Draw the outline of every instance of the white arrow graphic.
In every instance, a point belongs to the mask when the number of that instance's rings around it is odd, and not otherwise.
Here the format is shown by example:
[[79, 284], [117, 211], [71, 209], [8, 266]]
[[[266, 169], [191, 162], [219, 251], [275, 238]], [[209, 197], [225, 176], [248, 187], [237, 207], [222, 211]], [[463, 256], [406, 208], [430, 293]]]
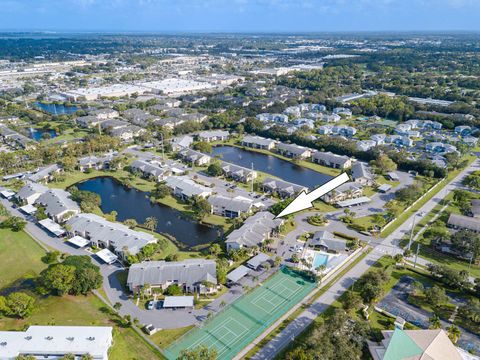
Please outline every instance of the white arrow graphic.
[[349, 177], [346, 173], [342, 173], [316, 189], [308, 193], [303, 191], [275, 218], [283, 217], [293, 213], [297, 212], [313, 207], [313, 201], [333, 190], [339, 186], [349, 181]]

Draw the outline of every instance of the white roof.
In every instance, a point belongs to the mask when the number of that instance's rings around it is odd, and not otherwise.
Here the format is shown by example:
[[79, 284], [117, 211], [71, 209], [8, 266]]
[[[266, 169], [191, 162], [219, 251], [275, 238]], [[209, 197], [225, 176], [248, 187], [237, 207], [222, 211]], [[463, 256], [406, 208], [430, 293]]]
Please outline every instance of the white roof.
[[163, 305], [164, 308], [169, 308], [188, 307], [193, 307], [194, 305], [194, 297], [192, 296], [165, 296], [164, 302]]
[[251, 270], [243, 265], [241, 265], [229, 273], [227, 275], [227, 279], [233, 282], [236, 282], [248, 274], [249, 274], [250, 271]]
[[47, 218], [40, 221], [39, 222], [40, 225], [52, 233], [57, 236], [61, 236], [61, 235], [65, 234], [65, 231], [61, 226], [50, 219], [48, 218]]
[[337, 205], [341, 207], [347, 207], [367, 203], [371, 201], [371, 199], [365, 196], [360, 197], [337, 202]]
[[117, 260], [118, 258], [116, 255], [109, 250], [107, 249], [103, 249], [96, 253], [96, 254], [101, 260], [108, 264], [111, 264]]
[[247, 261], [247, 264], [252, 267], [255, 268], [259, 267], [260, 265], [266, 261], [267, 261], [271, 258], [266, 254], [261, 252], [255, 256]]
[[68, 242], [80, 248], [82, 248], [86, 246], [90, 243], [90, 241], [82, 237], [77, 235], [67, 240], [67, 242]]
[[0, 194], [4, 197], [8, 199], [9, 198], [14, 196], [15, 194], [15, 192], [11, 190], [7, 189], [0, 191]]
[[19, 210], [29, 215], [34, 214], [37, 210], [38, 209], [34, 206], [30, 204], [27, 204], [27, 205], [20, 207]]
[[36, 354], [39, 358], [43, 358], [43, 355], [53, 355], [62, 356], [68, 353], [83, 354], [88, 353], [97, 359], [104, 359], [112, 342], [112, 327], [88, 326], [31, 326], [25, 331], [0, 331], [0, 341], [1, 359], [12, 359], [21, 354]]

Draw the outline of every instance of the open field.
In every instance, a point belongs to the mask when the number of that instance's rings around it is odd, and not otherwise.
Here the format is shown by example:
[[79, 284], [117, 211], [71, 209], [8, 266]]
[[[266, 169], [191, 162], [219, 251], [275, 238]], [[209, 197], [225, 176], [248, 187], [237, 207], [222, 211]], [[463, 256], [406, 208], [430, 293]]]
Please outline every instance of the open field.
[[41, 257], [45, 255], [45, 251], [29, 236], [24, 231], [14, 232], [8, 229], [0, 229], [0, 256], [2, 260], [0, 263], [0, 290], [21, 279], [26, 279], [35, 277], [47, 266], [41, 261]]
[[41, 261], [41, 257], [45, 255], [45, 251], [28, 235], [24, 232], [15, 232], [5, 229], [0, 229], [0, 255], [2, 259], [0, 263], [0, 290], [7, 291], [9, 287], [13, 285], [17, 288], [28, 293], [36, 298], [35, 308], [31, 316], [25, 319], [6, 317], [0, 318], [0, 330], [20, 330], [30, 325], [105, 325], [114, 327], [114, 344], [110, 351], [110, 358], [121, 360], [158, 360], [160, 355], [145, 342], [133, 329], [123, 326], [116, 315], [111, 313], [105, 304], [94, 295], [84, 296], [41, 296], [35, 293], [31, 285], [23, 281], [36, 277], [47, 266]]

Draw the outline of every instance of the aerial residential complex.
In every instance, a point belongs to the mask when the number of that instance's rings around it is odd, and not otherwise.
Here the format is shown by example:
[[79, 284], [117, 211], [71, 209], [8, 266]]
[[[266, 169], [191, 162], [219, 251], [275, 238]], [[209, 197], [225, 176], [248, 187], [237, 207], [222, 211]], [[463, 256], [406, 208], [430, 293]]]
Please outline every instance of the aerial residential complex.
[[[237, 33], [94, 33], [6, 32], [0, 36], [0, 319], [0, 359], [112, 359], [287, 359], [476, 360], [480, 353], [480, 283], [480, 69], [480, 36], [476, 33], [291, 33], [252, 33], [253, 26], [243, 34]], [[107, 8], [113, 13], [103, 20], [123, 24], [116, 15], [121, 7], [126, 24], [140, 13], [168, 27], [162, 14], [169, 14], [173, 22], [187, 24], [191, 10], [202, 14], [206, 22], [232, 5], [225, 3], [213, 11], [211, 3], [185, 9], [183, 2], [162, 2], [162, 13], [157, 2], [117, 2], [113, 5], [90, 1], [75, 5], [81, 19], [94, 21]], [[277, 20], [279, 7], [296, 19], [298, 8], [286, 2], [257, 2], [255, 13], [249, 0], [236, 4], [236, 17], [271, 14]], [[350, 7], [372, 28], [380, 23], [363, 14], [378, 4], [352, 1], [330, 6], [354, 24]], [[317, 20], [339, 18], [315, 0], [302, 8]], [[38, 0], [30, 11], [41, 7], [56, 15], [57, 3]], [[447, 22], [461, 10], [445, 3], [434, 10], [451, 9]], [[383, 4], [385, 15], [404, 3]], [[31, 27], [51, 16], [45, 12], [31, 21]], [[25, 5], [7, 5], [4, 10], [23, 12]], [[474, 1], [455, 5], [471, 9]], [[72, 10], [73, 2], [65, 1], [65, 10]], [[0, 11], [0, 24], [9, 22]], [[291, 22], [278, 20], [287, 30]], [[89, 12], [98, 6], [98, 16]], [[222, 21], [235, 22], [227, 15]]]

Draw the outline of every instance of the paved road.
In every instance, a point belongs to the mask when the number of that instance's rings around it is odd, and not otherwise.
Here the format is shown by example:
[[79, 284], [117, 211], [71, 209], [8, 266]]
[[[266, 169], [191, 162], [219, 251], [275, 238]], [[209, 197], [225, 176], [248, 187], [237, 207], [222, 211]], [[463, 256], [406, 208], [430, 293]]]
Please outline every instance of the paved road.
[[[324, 311], [337, 299], [363, 274], [380, 258], [386, 254], [394, 254], [402, 252], [398, 245], [399, 241], [405, 234], [409, 232], [416, 214], [414, 214], [396, 229], [393, 233], [383, 240], [369, 242], [375, 248], [363, 259], [358, 263], [347, 273], [336, 282], [327, 292], [323, 294], [308, 308], [303, 312], [252, 357], [254, 360], [272, 359], [296, 337], [306, 329], [313, 321], [316, 317]], [[458, 187], [464, 177], [472, 171], [480, 169], [480, 161], [476, 160], [472, 165], [464, 170], [441, 191], [420, 208], [418, 213], [429, 213], [449, 192]]]
[[148, 310], [137, 307], [128, 294], [124, 292], [116, 274], [125, 269], [119, 264], [107, 265], [102, 262], [94, 254], [90, 253], [83, 249], [79, 249], [72, 246], [60, 239], [51, 235], [34, 222], [33, 218], [25, 215], [12, 206], [8, 200], [2, 198], [0, 201], [11, 214], [23, 218], [28, 221], [25, 230], [35, 239], [45, 246], [55, 249], [63, 253], [74, 255], [87, 255], [91, 256], [92, 262], [99, 267], [103, 278], [103, 288], [111, 304], [118, 302], [123, 304], [119, 312], [122, 316], [128, 314], [133, 318], [137, 318], [143, 324], [152, 324], [156, 327], [161, 328], [178, 328], [196, 324], [206, 319], [209, 312], [215, 313], [223, 307], [219, 304], [223, 301], [230, 303], [243, 294], [243, 285], [253, 287], [277, 270], [273, 268], [266, 272], [253, 272], [248, 276], [240, 281], [240, 285], [234, 287], [202, 309], [186, 310], [181, 309], [177, 310], [168, 310], [164, 309], [158, 310]]

